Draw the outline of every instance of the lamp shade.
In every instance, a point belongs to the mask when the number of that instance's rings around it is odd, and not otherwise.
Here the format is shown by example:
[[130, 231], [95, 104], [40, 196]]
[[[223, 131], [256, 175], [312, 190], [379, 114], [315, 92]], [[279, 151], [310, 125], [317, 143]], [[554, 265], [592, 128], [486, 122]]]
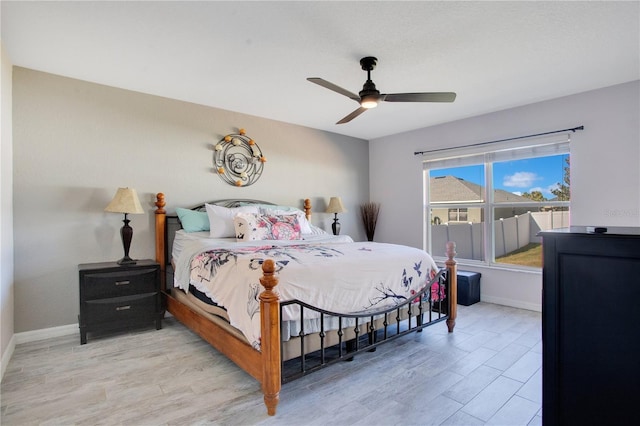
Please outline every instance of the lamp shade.
[[138, 214], [144, 213], [135, 189], [131, 188], [118, 188], [118, 189], [111, 202], [107, 206], [104, 211], [117, 213]]
[[330, 200], [329, 204], [326, 210], [326, 213], [340, 213], [347, 212], [343, 205], [340, 197], [331, 197]]

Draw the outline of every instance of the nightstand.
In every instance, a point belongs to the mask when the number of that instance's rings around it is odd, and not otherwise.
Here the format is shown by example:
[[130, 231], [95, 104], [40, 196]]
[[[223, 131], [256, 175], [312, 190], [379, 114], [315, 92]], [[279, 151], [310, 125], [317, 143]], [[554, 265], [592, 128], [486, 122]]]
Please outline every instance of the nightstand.
[[124, 265], [119, 265], [115, 262], [79, 264], [79, 282], [80, 304], [79, 325], [82, 345], [87, 342], [87, 333], [97, 331], [107, 331], [123, 329], [155, 323], [156, 329], [161, 329], [161, 322], [163, 315], [160, 285], [160, 266], [157, 262], [150, 260], [139, 260], [136, 264]]

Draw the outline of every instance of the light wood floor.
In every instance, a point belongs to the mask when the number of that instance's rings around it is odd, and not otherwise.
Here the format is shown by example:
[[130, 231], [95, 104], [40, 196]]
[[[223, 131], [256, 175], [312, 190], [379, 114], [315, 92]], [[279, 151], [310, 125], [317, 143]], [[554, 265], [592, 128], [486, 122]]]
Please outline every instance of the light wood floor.
[[1, 384], [1, 425], [125, 424], [134, 425], [180, 424], [277, 425], [432, 425], [529, 425], [541, 424], [541, 313], [482, 303], [467, 307], [460, 306], [455, 333], [449, 334], [442, 323], [378, 348], [377, 352], [360, 355], [354, 361], [337, 364], [283, 386], [277, 416], [267, 417], [258, 383], [172, 318], [163, 321], [163, 330], [149, 329], [88, 339], [88, 345], [79, 345], [79, 335], [17, 345]]

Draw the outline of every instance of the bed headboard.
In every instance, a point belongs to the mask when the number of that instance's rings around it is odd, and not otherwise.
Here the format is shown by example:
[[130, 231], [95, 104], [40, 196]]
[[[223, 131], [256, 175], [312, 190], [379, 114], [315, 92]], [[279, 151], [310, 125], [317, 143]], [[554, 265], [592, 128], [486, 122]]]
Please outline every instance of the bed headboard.
[[207, 202], [191, 208], [191, 210], [201, 211], [205, 211], [205, 204], [216, 205], [229, 208], [234, 208], [244, 206], [246, 205], [259, 204], [276, 205], [273, 203], [259, 200], [247, 199], [225, 199], [221, 200], [216, 200]]
[[[164, 193], [157, 193], [155, 204], [157, 208], [155, 211], [156, 233], [156, 260], [160, 263], [162, 272], [163, 288], [167, 268], [171, 266], [170, 259], [175, 232], [182, 228], [179, 220], [177, 214], [167, 215], [164, 209], [166, 204]], [[223, 199], [203, 203], [191, 208], [192, 210], [201, 211], [205, 211], [205, 204], [210, 204], [230, 208], [238, 207], [246, 205], [259, 204], [276, 205], [273, 203], [259, 200], [249, 199]], [[303, 207], [307, 221], [311, 216], [311, 203], [310, 199], [305, 199]]]

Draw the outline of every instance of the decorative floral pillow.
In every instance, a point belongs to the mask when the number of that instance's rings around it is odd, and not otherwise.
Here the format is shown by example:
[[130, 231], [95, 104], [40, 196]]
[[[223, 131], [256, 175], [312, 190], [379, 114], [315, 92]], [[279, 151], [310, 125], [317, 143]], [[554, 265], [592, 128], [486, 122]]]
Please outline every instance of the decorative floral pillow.
[[301, 237], [301, 228], [296, 214], [291, 215], [280, 215], [268, 216], [266, 215], [262, 216], [261, 226], [269, 227], [271, 231], [270, 234], [275, 240], [299, 240]]
[[249, 213], [237, 213], [234, 217], [234, 226], [236, 238], [239, 241], [255, 241], [268, 239], [268, 229], [264, 227], [259, 227], [258, 224], [257, 215]]
[[238, 213], [234, 218], [234, 225], [237, 241], [279, 240], [299, 240], [301, 236], [300, 226], [297, 215], [269, 215], [242, 213]]
[[283, 216], [296, 215], [299, 223], [300, 227], [301, 234], [312, 234], [313, 232], [311, 225], [307, 219], [305, 213], [298, 209], [291, 207], [287, 208], [282, 206], [268, 206], [264, 205], [260, 207], [260, 213], [267, 216]]

